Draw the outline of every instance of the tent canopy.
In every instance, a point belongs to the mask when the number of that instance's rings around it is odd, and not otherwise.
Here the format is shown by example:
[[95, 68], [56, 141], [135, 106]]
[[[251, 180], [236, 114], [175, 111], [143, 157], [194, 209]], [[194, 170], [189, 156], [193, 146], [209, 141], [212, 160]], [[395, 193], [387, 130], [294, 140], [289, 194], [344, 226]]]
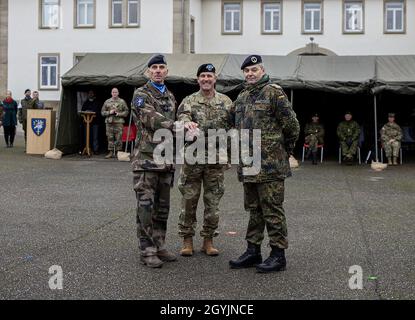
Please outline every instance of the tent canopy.
[[[262, 56], [265, 68], [271, 79], [285, 88], [292, 89], [306, 89], [347, 94], [376, 94], [383, 91], [389, 91], [401, 94], [415, 94], [415, 55], [413, 56]], [[147, 62], [153, 54], [131, 53], [89, 53], [82, 60], [62, 77], [62, 95], [59, 113], [59, 121], [56, 139], [56, 146], [65, 153], [76, 152], [79, 145], [79, 136], [77, 131], [79, 127], [79, 118], [77, 114], [77, 92], [80, 86], [87, 87], [94, 87], [123, 86], [136, 87], [144, 84], [147, 80], [145, 74], [147, 67]], [[188, 85], [197, 85], [196, 70], [202, 63], [211, 63], [215, 65], [218, 77], [217, 91], [225, 92], [241, 90], [244, 78], [240, 66], [247, 55], [217, 54], [166, 54], [169, 70], [169, 74], [166, 82], [175, 86], [185, 93], [189, 90]]]
[[[267, 72], [273, 80], [286, 88], [299, 89], [306, 89], [344, 93], [354, 93], [371, 91], [375, 93], [385, 90], [408, 94], [415, 94], [415, 56], [270, 56], [263, 56], [263, 61]], [[145, 73], [147, 62], [153, 54], [127, 53], [89, 53], [82, 60], [62, 77], [62, 83], [64, 87], [76, 85], [110, 86], [115, 85], [140, 85], [146, 82]], [[168, 83], [175, 83], [196, 84], [196, 71], [199, 65], [209, 62], [215, 65], [218, 76], [218, 90], [224, 92], [238, 88], [243, 83], [243, 76], [240, 66], [247, 55], [215, 54], [167, 54], [166, 57], [169, 67]]]

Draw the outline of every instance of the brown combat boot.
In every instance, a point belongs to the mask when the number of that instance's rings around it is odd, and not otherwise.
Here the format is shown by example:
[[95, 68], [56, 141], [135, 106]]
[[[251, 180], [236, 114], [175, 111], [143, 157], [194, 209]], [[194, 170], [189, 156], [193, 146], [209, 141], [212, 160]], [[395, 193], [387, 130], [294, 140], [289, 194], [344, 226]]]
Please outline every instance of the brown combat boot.
[[393, 165], [398, 165], [397, 157], [393, 157]]
[[193, 241], [192, 237], [185, 237], [183, 241], [183, 247], [180, 252], [181, 255], [184, 256], [192, 256], [193, 254]]
[[388, 158], [388, 165], [392, 165], [392, 159], [390, 158]]
[[113, 155], [113, 151], [109, 151], [109, 152], [105, 157], [105, 159], [110, 159]]
[[157, 255], [160, 260], [164, 262], [172, 262], [177, 260], [177, 258], [175, 254], [169, 252], [169, 251], [165, 249], [160, 249], [162, 250], [157, 251]]
[[161, 261], [157, 255], [151, 255], [145, 256], [141, 255], [140, 258], [141, 263], [151, 268], [158, 268], [162, 267], [163, 263], [163, 261]]
[[210, 256], [216, 256], [220, 253], [219, 252], [216, 248], [213, 247], [213, 242], [212, 238], [204, 238], [203, 246], [201, 250], [203, 252]]

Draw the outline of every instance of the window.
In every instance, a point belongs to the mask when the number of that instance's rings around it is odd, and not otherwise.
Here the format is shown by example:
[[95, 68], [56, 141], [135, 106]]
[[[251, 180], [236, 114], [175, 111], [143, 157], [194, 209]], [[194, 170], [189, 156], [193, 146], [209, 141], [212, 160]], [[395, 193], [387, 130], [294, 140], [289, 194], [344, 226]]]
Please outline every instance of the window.
[[306, 33], [322, 33], [322, 2], [319, 2], [316, 1], [312, 2], [304, 2], [303, 5], [303, 32]]
[[59, 65], [59, 54], [39, 54], [39, 84], [40, 82], [39, 89], [58, 89]]
[[195, 53], [195, 18], [193, 17], [191, 17], [190, 24], [190, 53]]
[[122, 26], [123, 24], [122, 14], [123, 0], [112, 0], [112, 26]]
[[139, 27], [140, 19], [140, 0], [111, 0], [111, 27]]
[[386, 1], [385, 4], [385, 32], [390, 33], [401, 33], [405, 32], [405, 27], [404, 29], [405, 21], [405, 14], [404, 1]]
[[42, 0], [40, 1], [41, 9], [41, 22], [40, 27], [43, 28], [59, 28], [60, 16], [60, 0]]
[[343, 29], [345, 33], [363, 33], [363, 1], [345, 1], [344, 4], [344, 29]]
[[95, 0], [76, 0], [76, 26], [79, 27], [93, 27], [95, 24]]
[[223, 33], [238, 34], [242, 33], [242, 12], [241, 3], [239, 2], [224, 2], [223, 5]]
[[281, 9], [281, 2], [264, 2], [262, 11], [263, 11], [262, 15], [263, 15], [262, 19], [263, 23], [262, 30], [263, 33], [281, 33], [281, 16], [282, 18]]

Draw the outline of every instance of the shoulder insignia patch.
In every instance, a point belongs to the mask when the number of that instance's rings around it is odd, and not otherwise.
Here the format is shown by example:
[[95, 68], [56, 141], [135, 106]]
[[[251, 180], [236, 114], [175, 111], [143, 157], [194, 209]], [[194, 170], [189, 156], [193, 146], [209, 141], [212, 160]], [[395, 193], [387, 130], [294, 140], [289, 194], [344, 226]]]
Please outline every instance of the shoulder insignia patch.
[[136, 108], [142, 108], [144, 105], [144, 98], [140, 96], [138, 96], [134, 99], [133, 104]]

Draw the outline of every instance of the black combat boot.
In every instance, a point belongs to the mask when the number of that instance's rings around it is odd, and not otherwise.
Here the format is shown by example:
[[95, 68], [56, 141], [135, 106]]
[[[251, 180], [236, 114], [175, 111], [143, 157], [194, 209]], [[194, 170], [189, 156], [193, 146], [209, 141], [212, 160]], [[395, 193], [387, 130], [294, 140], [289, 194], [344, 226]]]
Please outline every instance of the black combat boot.
[[261, 250], [259, 245], [251, 244], [253, 243], [248, 242], [248, 246], [247, 249], [238, 259], [229, 261], [230, 268], [232, 269], [236, 269], [253, 267], [262, 262]]
[[270, 255], [264, 262], [256, 266], [256, 269], [258, 273], [266, 273], [271, 272], [282, 271], [286, 269], [286, 267], [285, 250], [277, 247], [272, 246], [271, 248], [272, 248]]
[[317, 152], [312, 152], [312, 163], [313, 165], [317, 165], [318, 164], [317, 159]]

